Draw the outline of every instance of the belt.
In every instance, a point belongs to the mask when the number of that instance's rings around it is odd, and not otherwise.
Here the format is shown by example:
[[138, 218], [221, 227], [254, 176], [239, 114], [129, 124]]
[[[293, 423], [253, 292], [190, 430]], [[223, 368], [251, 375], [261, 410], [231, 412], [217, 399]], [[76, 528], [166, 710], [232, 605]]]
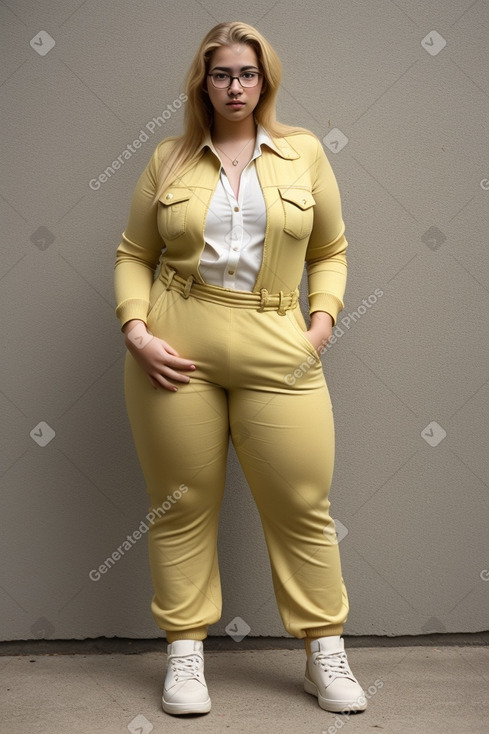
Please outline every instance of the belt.
[[299, 293], [298, 288], [287, 294], [281, 291], [276, 294], [269, 293], [267, 289], [263, 288], [258, 292], [250, 292], [224, 288], [210, 284], [197, 283], [192, 275], [185, 279], [178, 275], [174, 269], [165, 266], [159, 276], [167, 290], [175, 290], [186, 299], [190, 296], [203, 300], [233, 307], [244, 308], [251, 308], [261, 311], [277, 310], [278, 314], [284, 315], [287, 310], [293, 309], [298, 305]]

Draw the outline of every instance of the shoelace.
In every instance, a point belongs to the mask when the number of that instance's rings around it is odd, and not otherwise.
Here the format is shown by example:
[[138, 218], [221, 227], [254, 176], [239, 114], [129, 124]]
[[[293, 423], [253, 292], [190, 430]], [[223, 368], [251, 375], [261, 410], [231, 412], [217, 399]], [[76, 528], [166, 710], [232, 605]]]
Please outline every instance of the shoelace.
[[321, 667], [330, 677], [337, 676], [353, 678], [353, 675], [348, 664], [346, 654], [345, 652], [339, 652], [337, 653], [318, 653], [314, 660], [314, 665], [320, 665]]
[[176, 680], [183, 680], [200, 679], [200, 673], [199, 669], [201, 662], [200, 658], [196, 656], [187, 656], [180, 658], [171, 658], [171, 664]]

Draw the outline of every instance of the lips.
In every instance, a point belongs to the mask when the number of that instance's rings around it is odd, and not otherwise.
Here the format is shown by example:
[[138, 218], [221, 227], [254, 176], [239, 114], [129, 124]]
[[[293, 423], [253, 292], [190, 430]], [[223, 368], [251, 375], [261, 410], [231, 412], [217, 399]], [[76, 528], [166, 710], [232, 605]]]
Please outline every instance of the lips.
[[236, 101], [234, 101], [226, 104], [226, 106], [234, 107], [236, 108], [240, 108], [244, 106], [244, 103]]

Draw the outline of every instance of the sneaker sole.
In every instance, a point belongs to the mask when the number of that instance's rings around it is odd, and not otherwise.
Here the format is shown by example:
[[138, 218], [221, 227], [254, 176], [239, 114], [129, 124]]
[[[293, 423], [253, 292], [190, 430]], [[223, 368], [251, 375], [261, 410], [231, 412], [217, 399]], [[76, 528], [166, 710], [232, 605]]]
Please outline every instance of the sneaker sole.
[[308, 693], [315, 696], [317, 699], [320, 707], [324, 710], [337, 713], [344, 712], [360, 712], [365, 710], [367, 706], [367, 702], [364, 696], [360, 697], [352, 701], [345, 701], [331, 700], [321, 696], [316, 685], [306, 677], [304, 677], [304, 690]]
[[162, 698], [162, 707], [164, 712], [172, 715], [203, 714], [208, 713], [211, 709], [211, 701], [209, 697], [207, 701], [191, 703], [192, 702], [177, 704], [179, 703], [171, 703]]

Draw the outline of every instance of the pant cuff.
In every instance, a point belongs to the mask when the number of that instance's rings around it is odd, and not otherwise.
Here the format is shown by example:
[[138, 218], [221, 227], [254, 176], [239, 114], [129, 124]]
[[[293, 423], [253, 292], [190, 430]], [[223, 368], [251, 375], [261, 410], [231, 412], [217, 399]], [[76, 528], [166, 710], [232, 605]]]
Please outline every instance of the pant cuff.
[[198, 640], [203, 641], [207, 636], [207, 627], [198, 627], [180, 631], [166, 630], [166, 639], [169, 644], [178, 640], [190, 639], [191, 640]]
[[323, 627], [313, 628], [307, 628], [305, 636], [307, 638], [318, 638], [328, 636], [333, 636], [342, 635], [343, 631], [343, 624], [335, 624]]

